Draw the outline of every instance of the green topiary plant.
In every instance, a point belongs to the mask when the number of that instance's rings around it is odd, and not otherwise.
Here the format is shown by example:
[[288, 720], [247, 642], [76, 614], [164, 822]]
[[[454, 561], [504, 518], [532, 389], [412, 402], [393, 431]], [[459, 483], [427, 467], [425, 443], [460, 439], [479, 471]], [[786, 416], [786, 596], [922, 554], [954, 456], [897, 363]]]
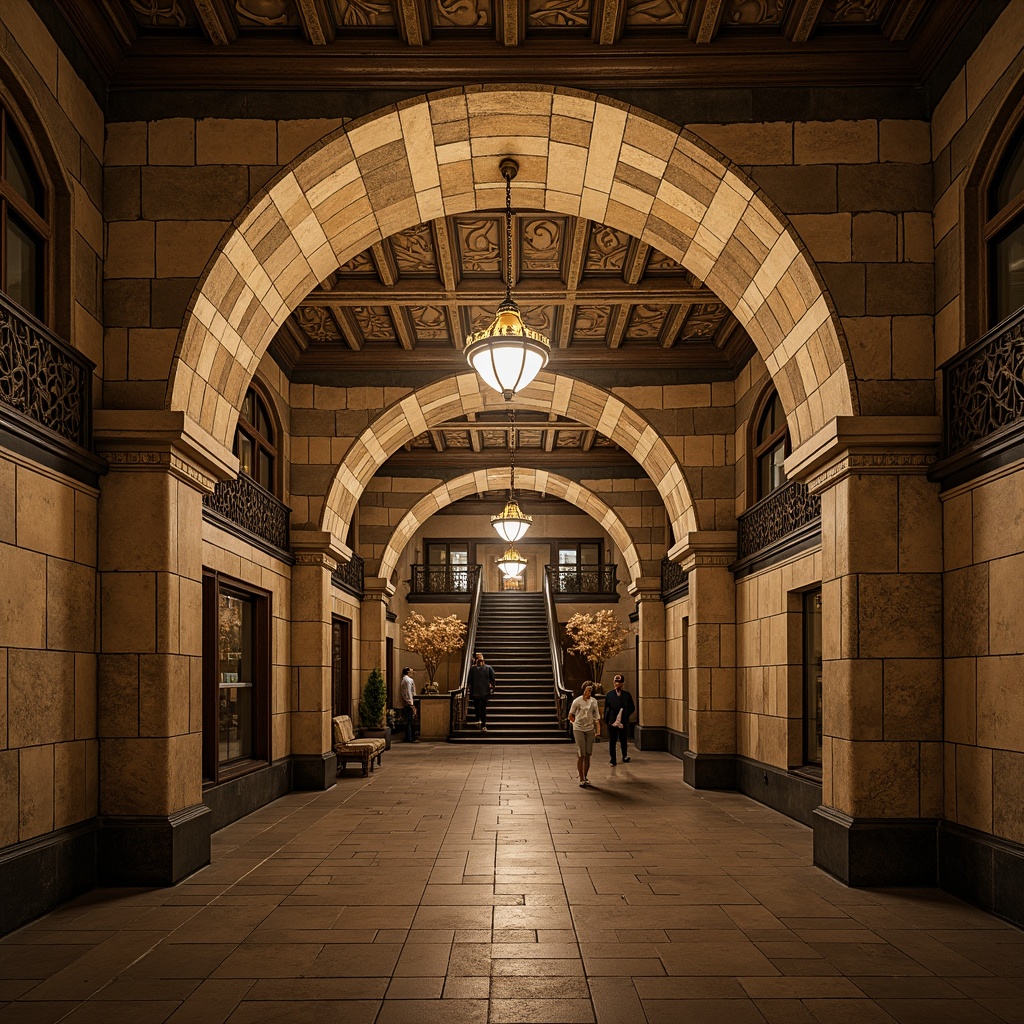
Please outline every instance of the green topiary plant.
[[372, 729], [384, 728], [387, 699], [386, 685], [379, 667], [375, 667], [371, 672], [364, 686], [358, 702], [358, 710], [361, 728]]

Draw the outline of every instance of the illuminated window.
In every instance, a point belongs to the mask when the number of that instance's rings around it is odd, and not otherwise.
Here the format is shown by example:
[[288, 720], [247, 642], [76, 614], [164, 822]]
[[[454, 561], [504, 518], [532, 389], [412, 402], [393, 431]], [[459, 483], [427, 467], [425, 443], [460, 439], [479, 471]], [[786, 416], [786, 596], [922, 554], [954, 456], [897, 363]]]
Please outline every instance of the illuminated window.
[[276, 436], [267, 401], [251, 386], [247, 392], [240, 413], [236, 431], [234, 452], [239, 459], [240, 471], [246, 474], [271, 493], [277, 494], [276, 463], [277, 450]]
[[24, 140], [7, 110], [0, 106], [0, 262], [0, 290], [25, 310], [44, 322], [47, 318], [46, 299], [46, 260], [50, 232], [47, 216], [47, 192]]
[[762, 401], [756, 420], [756, 427], [753, 438], [752, 453], [754, 472], [754, 501], [762, 499], [786, 482], [784, 460], [789, 451], [789, 440], [784, 410], [777, 393], [773, 389]]

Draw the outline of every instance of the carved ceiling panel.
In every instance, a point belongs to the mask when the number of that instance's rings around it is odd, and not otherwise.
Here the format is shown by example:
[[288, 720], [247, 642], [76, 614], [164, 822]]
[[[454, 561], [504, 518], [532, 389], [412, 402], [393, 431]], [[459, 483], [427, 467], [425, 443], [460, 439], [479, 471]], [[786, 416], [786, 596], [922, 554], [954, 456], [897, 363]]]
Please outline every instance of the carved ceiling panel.
[[782, 24], [792, 0], [726, 0], [722, 21], [722, 27], [727, 28], [739, 27], [746, 28], [773, 28]]
[[690, 0], [626, 0], [625, 26], [678, 26], [685, 27], [692, 4]]
[[433, 26], [440, 28], [487, 28], [493, 25], [493, 12], [490, 0], [429, 0], [430, 21]]
[[596, 223], [591, 225], [586, 253], [585, 270], [600, 273], [616, 274], [622, 271], [627, 257], [630, 239], [624, 232]]
[[527, 11], [527, 25], [531, 28], [589, 28], [592, 11], [592, 0], [528, 0]]
[[410, 275], [430, 275], [436, 273], [437, 269], [434, 242], [431, 230], [428, 225], [420, 225], [392, 236], [388, 241], [394, 253], [395, 261], [400, 272]]
[[503, 243], [504, 225], [501, 217], [456, 217], [456, 243], [459, 263], [463, 277], [478, 276], [492, 276], [501, 272], [503, 259]]

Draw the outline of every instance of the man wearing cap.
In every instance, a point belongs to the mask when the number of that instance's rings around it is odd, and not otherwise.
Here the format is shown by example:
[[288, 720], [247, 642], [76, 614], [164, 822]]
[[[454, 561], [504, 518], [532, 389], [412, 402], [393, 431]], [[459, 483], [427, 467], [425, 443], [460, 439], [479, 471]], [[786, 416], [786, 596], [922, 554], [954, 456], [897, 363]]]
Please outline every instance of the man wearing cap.
[[636, 709], [632, 696], [623, 689], [624, 680], [622, 675], [617, 673], [613, 680], [614, 689], [605, 697], [604, 720], [608, 727], [610, 760], [612, 766], [616, 766], [616, 743], [620, 745], [623, 764], [631, 761], [627, 753], [628, 724], [631, 716]]

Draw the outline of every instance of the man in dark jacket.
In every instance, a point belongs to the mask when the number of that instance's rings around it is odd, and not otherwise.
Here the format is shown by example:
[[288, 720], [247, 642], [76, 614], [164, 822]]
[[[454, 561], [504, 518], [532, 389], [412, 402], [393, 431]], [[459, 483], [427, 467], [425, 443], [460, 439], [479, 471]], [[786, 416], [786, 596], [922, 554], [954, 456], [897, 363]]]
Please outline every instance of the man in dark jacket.
[[470, 695], [473, 699], [476, 715], [482, 731], [487, 731], [486, 716], [487, 703], [495, 688], [495, 675], [492, 667], [486, 664], [483, 653], [477, 652], [474, 656], [474, 663], [468, 673], [468, 684]]
[[616, 674], [613, 680], [614, 690], [605, 697], [604, 721], [608, 725], [610, 761], [611, 766], [616, 766], [616, 744], [620, 744], [623, 764], [631, 760], [627, 753], [628, 720], [635, 710], [635, 706], [632, 696], [622, 688], [624, 682], [622, 674]]

